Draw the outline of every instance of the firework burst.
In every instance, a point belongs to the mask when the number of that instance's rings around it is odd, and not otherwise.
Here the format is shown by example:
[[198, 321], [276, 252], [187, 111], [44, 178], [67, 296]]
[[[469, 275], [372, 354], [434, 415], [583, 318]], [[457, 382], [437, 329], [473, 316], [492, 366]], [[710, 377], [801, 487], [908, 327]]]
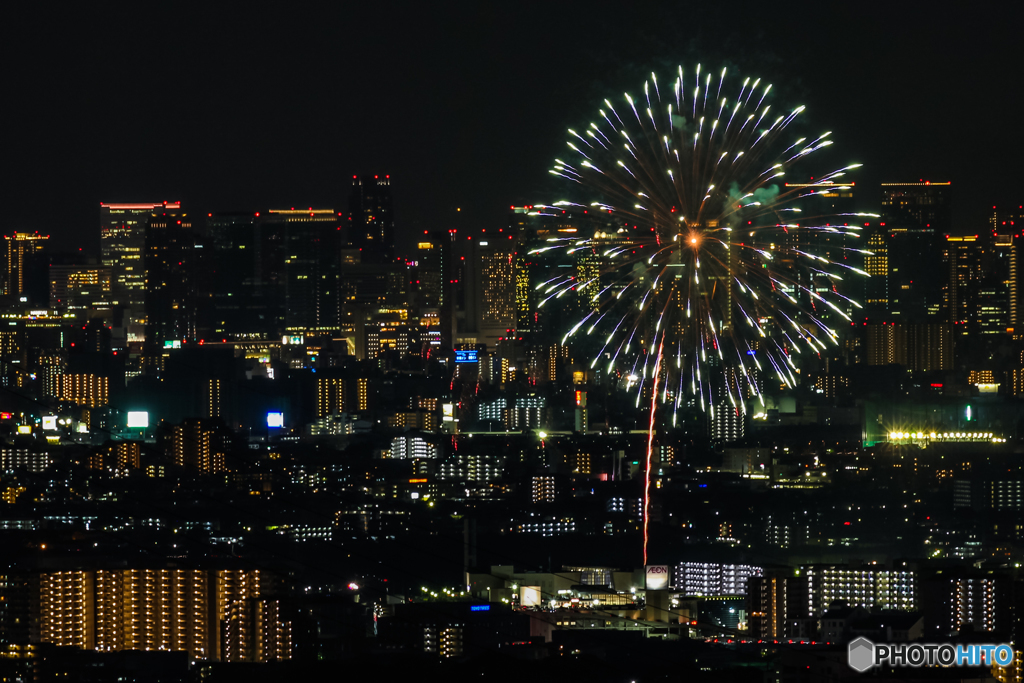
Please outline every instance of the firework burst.
[[725, 411], [741, 419], [750, 409], [765, 410], [763, 386], [777, 380], [782, 387], [795, 387], [799, 354], [819, 354], [839, 339], [836, 328], [859, 304], [842, 292], [842, 281], [865, 273], [856, 266], [858, 228], [847, 226], [853, 216], [869, 215], [821, 211], [824, 197], [851, 189], [840, 180], [858, 163], [813, 176], [811, 182], [787, 184], [782, 177], [832, 143], [827, 132], [814, 138], [796, 138], [788, 132], [805, 107], [780, 111], [771, 101], [772, 86], [750, 78], [731, 83], [724, 69], [714, 75], [699, 66], [689, 74], [680, 67], [670, 83], [660, 82], [653, 72], [637, 98], [627, 94], [617, 105], [606, 99], [597, 119], [580, 132], [570, 129], [568, 160], [557, 160], [552, 172], [578, 185], [579, 202], [562, 201], [540, 209], [603, 216], [606, 228], [569, 239], [553, 239], [531, 253], [553, 250], [574, 254], [588, 265], [575, 275], [540, 284], [541, 307], [573, 290], [583, 310], [566, 332], [563, 343], [589, 336], [584, 345], [593, 349], [592, 365], [624, 378], [638, 405], [648, 391], [651, 408], [647, 461], [646, 506], [656, 406], [668, 407], [674, 425], [681, 409], [700, 410], [713, 420]]

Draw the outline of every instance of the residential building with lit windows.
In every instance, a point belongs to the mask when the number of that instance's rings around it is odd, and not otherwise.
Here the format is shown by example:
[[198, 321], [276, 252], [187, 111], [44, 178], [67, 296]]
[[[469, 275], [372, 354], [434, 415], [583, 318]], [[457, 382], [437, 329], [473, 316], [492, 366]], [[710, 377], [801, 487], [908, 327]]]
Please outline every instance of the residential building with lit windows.
[[137, 470], [141, 468], [141, 443], [137, 441], [113, 441], [100, 448], [90, 455], [87, 462], [90, 469], [105, 470], [120, 476], [125, 476], [132, 470]]
[[517, 533], [530, 534], [537, 534], [543, 536], [552, 536], [575, 533], [577, 529], [576, 521], [572, 518], [564, 518], [548, 517], [541, 519], [539, 518], [535, 519], [527, 518], [517, 524], [513, 527], [513, 531]]
[[279, 603], [263, 596], [270, 586], [259, 570], [230, 570], [130, 568], [43, 572], [38, 575], [39, 642], [106, 652], [128, 650], [185, 651], [192, 658], [202, 660], [247, 661], [271, 661], [291, 658], [291, 624], [282, 618]]
[[193, 418], [173, 427], [172, 438], [172, 454], [176, 466], [197, 470], [203, 473], [223, 472], [228, 470], [226, 461], [227, 437], [220, 424], [211, 420]]
[[220, 640], [222, 648], [222, 660], [230, 662], [264, 662], [281, 661], [291, 659], [293, 646], [291, 622], [282, 619], [280, 602], [275, 600], [250, 599], [232, 601], [227, 608], [227, 612], [221, 622]]
[[556, 496], [556, 488], [555, 477], [542, 475], [532, 477], [531, 482], [531, 501], [534, 503], [551, 503], [555, 502]]
[[501, 478], [507, 456], [500, 454], [487, 454], [479, 455], [460, 453], [449, 455], [439, 466], [437, 476], [438, 480], [447, 480], [477, 482], [493, 481]]
[[320, 418], [345, 412], [345, 400], [346, 384], [344, 379], [336, 377], [317, 377], [316, 382], [315, 411], [315, 417]]
[[863, 565], [859, 567], [840, 565], [814, 565], [801, 567], [801, 574], [807, 578], [809, 604], [813, 614], [820, 615], [832, 602], [843, 601], [852, 607], [910, 610], [917, 608], [917, 573], [911, 570], [882, 568], [875, 565]]
[[812, 618], [810, 599], [808, 600], [808, 577], [796, 575], [793, 571], [773, 570], [761, 576], [750, 577], [748, 581], [747, 608], [749, 623], [749, 633], [752, 638], [764, 640], [781, 640], [801, 631], [804, 624]]
[[673, 581], [675, 589], [689, 595], [747, 595], [749, 579], [763, 576], [764, 570], [761, 566], [695, 562], [681, 562], [676, 566]]
[[391, 441], [390, 457], [397, 459], [418, 458], [424, 458], [435, 459], [440, 455], [440, 450], [438, 446], [417, 435], [408, 434], [396, 437]]

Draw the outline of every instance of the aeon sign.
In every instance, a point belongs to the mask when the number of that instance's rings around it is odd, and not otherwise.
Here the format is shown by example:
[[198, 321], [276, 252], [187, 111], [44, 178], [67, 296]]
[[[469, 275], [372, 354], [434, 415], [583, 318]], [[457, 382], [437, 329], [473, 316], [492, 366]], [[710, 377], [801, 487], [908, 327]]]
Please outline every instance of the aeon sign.
[[664, 590], [669, 588], [669, 567], [666, 565], [647, 565], [646, 572], [645, 586], [647, 590]]

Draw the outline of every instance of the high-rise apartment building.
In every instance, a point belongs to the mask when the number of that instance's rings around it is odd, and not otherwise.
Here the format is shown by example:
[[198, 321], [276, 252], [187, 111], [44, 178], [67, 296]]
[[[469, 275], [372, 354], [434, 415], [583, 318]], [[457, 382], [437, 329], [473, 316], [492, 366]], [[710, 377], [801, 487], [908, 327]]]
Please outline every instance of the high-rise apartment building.
[[315, 417], [319, 419], [334, 414], [345, 413], [345, 380], [338, 377], [318, 377], [316, 381]]
[[750, 579], [763, 576], [764, 570], [761, 566], [698, 562], [681, 562], [676, 566], [673, 578], [673, 586], [687, 596], [700, 595], [707, 596], [730, 595], [746, 595]]
[[204, 473], [211, 473], [227, 471], [226, 456], [229, 446], [229, 438], [218, 421], [204, 419], [189, 419], [173, 428], [172, 445], [172, 453], [175, 464]]
[[888, 235], [883, 226], [875, 226], [867, 235], [867, 250], [871, 253], [864, 256], [864, 269], [868, 276], [864, 284], [865, 293], [864, 302], [867, 312], [885, 317], [889, 309], [889, 300], [888, 283], [889, 273], [888, 250]]
[[900, 364], [915, 372], [929, 372], [952, 369], [954, 363], [952, 326], [947, 323], [923, 323], [919, 324], [899, 323], [871, 323], [866, 326], [865, 338], [866, 356], [865, 360], [868, 365], [881, 365]]
[[354, 247], [361, 250], [361, 262], [366, 263], [385, 263], [394, 260], [396, 254], [394, 216], [389, 175], [376, 176], [353, 176], [350, 197], [350, 218], [348, 232], [348, 241]]
[[264, 662], [279, 661], [291, 659], [292, 651], [292, 631], [291, 622], [281, 619], [281, 603], [276, 600], [254, 599], [236, 600], [228, 605], [226, 614], [221, 621], [220, 641], [223, 660], [231, 662]]
[[109, 401], [109, 378], [89, 373], [65, 373], [57, 377], [57, 391], [56, 396], [59, 400], [90, 408], [94, 408], [107, 405]]
[[137, 470], [141, 468], [141, 443], [137, 441], [114, 441], [107, 444], [90, 455], [87, 462], [90, 469], [105, 470], [120, 476], [125, 476], [132, 470]]

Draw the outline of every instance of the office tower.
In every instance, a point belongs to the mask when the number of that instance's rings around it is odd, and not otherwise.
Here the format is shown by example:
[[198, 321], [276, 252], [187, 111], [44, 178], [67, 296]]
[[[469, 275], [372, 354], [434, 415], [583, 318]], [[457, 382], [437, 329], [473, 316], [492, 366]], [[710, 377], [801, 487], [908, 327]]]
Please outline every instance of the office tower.
[[482, 232], [478, 237], [470, 237], [464, 244], [466, 262], [464, 297], [465, 301], [463, 324], [458, 333], [457, 344], [485, 344], [491, 348], [496, 347], [499, 340], [507, 336], [515, 329], [516, 317], [516, 282], [514, 268], [517, 247], [514, 238], [501, 230], [495, 233]]
[[366, 263], [383, 263], [393, 261], [396, 255], [394, 218], [389, 175], [382, 176], [353, 176], [350, 197], [350, 218], [348, 232], [348, 243], [361, 251], [361, 262]]
[[1024, 255], [1020, 254], [1022, 234], [1024, 227], [1024, 205], [1000, 207], [993, 206], [989, 221], [996, 254], [999, 274], [1005, 278], [1007, 317], [1007, 327], [1015, 331], [1024, 325], [1024, 288], [1019, 278], [1024, 277]]
[[[811, 225], [826, 225], [844, 227], [852, 224], [855, 231], [859, 226], [855, 223], [856, 217], [850, 215], [856, 211], [854, 183], [844, 184], [834, 182], [810, 183], [785, 183], [786, 191], [792, 191], [800, 195], [813, 194], [805, 199], [801, 206], [804, 214], [822, 217], [811, 221]], [[848, 230], [844, 229], [833, 232], [822, 230], [798, 230], [788, 233], [790, 246], [828, 259], [835, 262], [861, 267], [854, 257], [857, 253], [847, 251], [846, 247], [861, 240], [847, 236]]]
[[992, 233], [985, 236], [985, 248], [982, 261], [982, 274], [977, 292], [976, 309], [979, 335], [1003, 334], [1013, 331], [1013, 318], [1016, 311], [1016, 281], [1014, 252], [1015, 250], [1014, 235], [1009, 233]]
[[939, 183], [921, 181], [916, 183], [883, 183], [881, 187], [881, 222], [887, 231], [889, 314], [911, 322], [920, 322], [941, 316], [945, 305], [940, 295], [946, 282], [939, 267], [945, 236], [953, 232], [951, 208], [951, 188], [949, 182]]
[[340, 219], [334, 209], [291, 209], [269, 209], [261, 219], [267, 239], [280, 240], [283, 262], [279, 265], [283, 287], [283, 326], [285, 334], [298, 335], [315, 335], [319, 333], [333, 333], [339, 329], [339, 313]]
[[176, 466], [197, 470], [202, 473], [227, 472], [226, 455], [230, 445], [229, 436], [224, 432], [222, 424], [218, 421], [196, 418], [187, 420], [173, 428], [172, 441], [172, 454]]
[[962, 335], [972, 333], [976, 327], [976, 311], [975, 300], [982, 275], [982, 244], [975, 234], [965, 236], [946, 236], [945, 260], [948, 272], [944, 296], [944, 302], [948, 315], [948, 319], [958, 334]]
[[86, 265], [55, 265], [51, 264], [49, 268], [49, 307], [62, 310], [78, 319], [99, 316], [111, 320], [112, 296], [112, 269], [106, 266]]
[[951, 192], [951, 182], [920, 181], [904, 183], [881, 183], [881, 219], [894, 228], [912, 227], [921, 228], [930, 228], [937, 236], [952, 233]]
[[1016, 208], [1010, 205], [999, 207], [993, 205], [989, 220], [990, 229], [993, 233], [1010, 234], [1016, 234], [1022, 229], [1024, 229], [1024, 205], [1018, 205]]
[[448, 349], [452, 348], [455, 316], [455, 275], [454, 250], [455, 230], [426, 233], [417, 245], [415, 260], [411, 262], [409, 274], [412, 314], [419, 317], [419, 324], [424, 327], [433, 345]]
[[143, 258], [146, 225], [154, 213], [160, 211], [181, 211], [181, 202], [164, 202], [160, 203], [101, 203], [100, 220], [101, 264], [111, 268], [113, 306], [127, 309], [128, 315], [124, 325], [130, 329], [129, 334], [142, 340], [145, 310], [146, 273]]
[[868, 276], [864, 284], [864, 299], [865, 311], [869, 314], [884, 318], [888, 315], [889, 305], [888, 280], [889, 274], [888, 251], [888, 235], [883, 226], [875, 226], [867, 235], [867, 251], [872, 252], [864, 257], [864, 269]]
[[196, 340], [195, 239], [191, 217], [184, 212], [167, 210], [152, 212], [144, 228], [143, 262], [145, 269], [145, 343], [149, 353], [157, 352], [166, 344], [175, 342], [191, 342]]
[[45, 251], [49, 236], [16, 232], [12, 235], [4, 237], [5, 244], [4, 255], [5, 260], [2, 280], [3, 294], [13, 299], [34, 306], [48, 304], [48, 298], [42, 290], [46, 290], [40, 284], [48, 279], [48, 263], [46, 259]]
[[202, 248], [197, 254], [199, 263], [197, 285], [199, 298], [197, 332], [200, 339], [210, 340], [231, 339], [276, 339], [284, 334], [284, 235], [281, 226], [266, 225], [266, 211], [208, 214], [201, 240]]

